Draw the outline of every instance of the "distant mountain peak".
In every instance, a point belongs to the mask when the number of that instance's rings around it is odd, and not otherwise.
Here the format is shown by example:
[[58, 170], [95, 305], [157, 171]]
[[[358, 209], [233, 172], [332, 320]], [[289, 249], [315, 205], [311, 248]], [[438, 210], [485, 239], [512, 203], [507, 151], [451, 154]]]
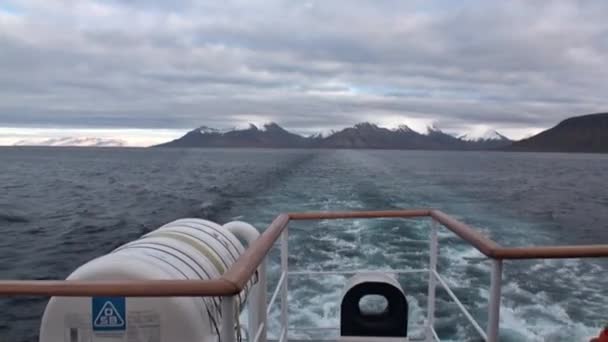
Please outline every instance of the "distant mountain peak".
[[271, 122], [264, 124], [263, 129], [264, 127], [264, 131], [271, 132], [271, 131], [275, 131], [286, 132], [286, 130], [276, 123], [274, 122]]
[[[289, 131], [273, 121], [264, 124], [259, 128], [253, 124], [249, 124], [249, 128], [240, 127], [227, 130], [219, 130], [206, 126], [202, 126], [178, 139], [161, 145], [167, 147], [226, 147], [301, 148], [364, 148], [387, 149], [440, 149], [451, 150], [492, 149], [512, 143], [508, 140], [468, 141], [444, 132], [435, 124], [428, 126], [426, 134], [422, 134], [403, 124], [394, 128], [388, 128], [369, 122], [360, 122], [337, 131], [333, 129], [310, 135], [306, 137]], [[492, 138], [500, 133], [494, 132]]]
[[427, 136], [428, 134], [437, 133], [443, 133], [443, 132], [439, 127], [437, 123], [434, 123], [430, 125], [427, 125]]
[[218, 129], [206, 126], [201, 126], [195, 130], [202, 134], [218, 134], [222, 133], [222, 131]]
[[362, 122], [355, 124], [353, 127], [357, 129], [377, 129], [381, 128], [377, 125], [369, 122]]
[[310, 139], [323, 139], [324, 137], [323, 133], [320, 132], [318, 133], [311, 134], [307, 137]]
[[405, 133], [416, 132], [408, 126], [404, 124], [400, 125], [393, 131]]
[[476, 130], [459, 136], [460, 140], [469, 141], [475, 142], [480, 141], [510, 141], [510, 139], [493, 129], [486, 129], [484, 130]]
[[314, 139], [322, 139], [331, 136], [337, 132], [335, 129], [329, 129], [331, 130], [326, 130], [315, 133], [310, 135], [309, 138]]
[[127, 142], [123, 140], [94, 137], [57, 137], [59, 138], [54, 138], [39, 140], [22, 140], [15, 143], [14, 146], [43, 146], [66, 147], [122, 147], [127, 146]]

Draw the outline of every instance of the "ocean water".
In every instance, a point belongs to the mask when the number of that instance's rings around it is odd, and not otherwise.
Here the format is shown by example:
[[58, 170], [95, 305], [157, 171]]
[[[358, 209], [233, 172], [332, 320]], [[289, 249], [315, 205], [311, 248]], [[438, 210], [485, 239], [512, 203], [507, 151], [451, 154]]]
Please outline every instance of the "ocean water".
[[[435, 207], [473, 226], [505, 246], [608, 243], [608, 155], [469, 152], [388, 151], [351, 150], [144, 149], [0, 148], [0, 276], [5, 279], [62, 279], [81, 264], [170, 221], [182, 217], [202, 217], [223, 223], [235, 219], [248, 221], [263, 230], [278, 213], [287, 211], [358, 210]], [[588, 258], [584, 260], [505, 261], [501, 315], [501, 341], [586, 341], [608, 321], [608, 261]], [[421, 268], [428, 264], [428, 220], [383, 219], [297, 222], [290, 225], [290, 268], [302, 270]], [[439, 271], [476, 319], [485, 326], [491, 263], [449, 231], [441, 229]], [[301, 327], [338, 326], [338, 303], [345, 278], [340, 276], [290, 278], [290, 325]], [[45, 298], [0, 298], [0, 341], [36, 341]], [[444, 291], [438, 288], [436, 329], [442, 339], [456, 341], [479, 341], [478, 336]], [[409, 275], [398, 278], [408, 295], [410, 335], [419, 334], [425, 311], [427, 278], [422, 275]], [[272, 284], [278, 271], [277, 254], [274, 250], [269, 269]], [[321, 333], [314, 330], [292, 332], [293, 337], [317, 338]]]

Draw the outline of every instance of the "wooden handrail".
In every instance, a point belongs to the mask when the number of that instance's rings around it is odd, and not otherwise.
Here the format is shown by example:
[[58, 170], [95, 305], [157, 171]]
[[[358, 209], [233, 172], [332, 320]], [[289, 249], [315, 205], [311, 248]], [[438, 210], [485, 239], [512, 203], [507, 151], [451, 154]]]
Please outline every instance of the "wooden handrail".
[[491, 240], [469, 226], [457, 220], [438, 210], [431, 210], [430, 215], [432, 218], [469, 243], [485, 255], [491, 258], [495, 258], [495, 252], [501, 248], [496, 242]]
[[74, 280], [6, 280], [0, 281], [0, 296], [54, 296], [77, 297], [106, 296], [145, 297], [179, 297], [218, 296], [227, 296], [236, 294], [240, 292], [233, 284], [220, 278], [209, 280], [144, 280], [104, 281]]
[[557, 259], [580, 258], [595, 258], [608, 257], [608, 244], [601, 245], [577, 245], [525, 247], [501, 248], [494, 251], [493, 256], [494, 259], [508, 260], [527, 259]]
[[287, 214], [290, 220], [314, 220], [337, 219], [369, 218], [412, 218], [429, 216], [431, 211], [430, 209], [411, 209], [407, 210], [397, 210], [375, 211], [359, 211], [337, 212], [321, 212], [289, 213]]
[[208, 280], [157, 280], [123, 281], [27, 280], [0, 280], [0, 296], [21, 296], [25, 295], [42, 296], [65, 296], [80, 297], [103, 296], [150, 297], [230, 296], [242, 291], [281, 234], [286, 228], [291, 220], [316, 220], [366, 218], [406, 218], [429, 217], [438, 222], [474, 247], [489, 258], [503, 260], [520, 259], [575, 258], [608, 257], [608, 244], [598, 245], [519, 247], [503, 247], [467, 225], [438, 210], [426, 209], [408, 210], [333, 212], [313, 212], [280, 214], [268, 227], [220, 278]]
[[243, 289], [245, 285], [253, 275], [267, 254], [286, 227], [289, 221], [289, 216], [285, 214], [280, 214], [267, 228], [237, 260], [222, 277], [224, 279], [235, 285], [239, 292]]

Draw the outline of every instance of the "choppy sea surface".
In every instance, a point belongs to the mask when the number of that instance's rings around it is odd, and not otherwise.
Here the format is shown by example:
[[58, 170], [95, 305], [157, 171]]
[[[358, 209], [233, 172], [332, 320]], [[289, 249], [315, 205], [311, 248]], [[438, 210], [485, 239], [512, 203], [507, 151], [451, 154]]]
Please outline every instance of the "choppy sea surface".
[[[337, 150], [182, 149], [0, 148], [0, 277], [7, 279], [62, 279], [80, 265], [170, 221], [182, 217], [202, 217], [222, 223], [236, 219], [247, 221], [263, 230], [278, 213], [287, 211], [360, 210], [435, 207], [473, 226], [505, 246], [608, 243], [608, 155], [462, 152]], [[608, 322], [608, 261], [588, 258], [584, 260], [505, 261], [501, 318], [501, 341], [586, 341]], [[420, 268], [428, 264], [428, 220], [404, 220], [385, 219], [300, 222], [290, 225], [290, 269], [304, 270]], [[444, 228], [440, 233], [439, 271], [476, 319], [485, 326], [491, 262]], [[321, 327], [338, 324], [338, 303], [345, 278], [339, 275], [290, 279], [290, 326]], [[0, 298], [0, 341], [36, 341], [45, 298]], [[478, 341], [479, 337], [444, 291], [438, 288], [436, 329], [443, 340]], [[426, 306], [426, 277], [420, 274], [399, 277], [410, 303], [410, 335], [420, 334]], [[292, 336], [302, 338], [326, 337], [326, 331], [294, 331]], [[277, 265], [273, 261], [268, 270], [276, 281]]]

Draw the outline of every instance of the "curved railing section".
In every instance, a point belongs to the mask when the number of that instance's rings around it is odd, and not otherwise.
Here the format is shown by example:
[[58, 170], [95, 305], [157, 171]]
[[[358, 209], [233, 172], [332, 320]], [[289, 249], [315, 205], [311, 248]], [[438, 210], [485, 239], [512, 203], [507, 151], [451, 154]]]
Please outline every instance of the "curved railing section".
[[[608, 257], [608, 244], [595, 245], [503, 247], [466, 224], [461, 222], [438, 210], [428, 209], [407, 210], [287, 213], [278, 215], [268, 227], [220, 278], [208, 280], [99, 281], [53, 280], [0, 280], [0, 296], [69, 296], [78, 297], [101, 296], [150, 297], [175, 297], [210, 296], [225, 297], [222, 304], [223, 310], [232, 311], [233, 296], [240, 293], [256, 271], [260, 272], [260, 279], [265, 278], [263, 267], [265, 258], [277, 241], [281, 239], [281, 257], [282, 271], [277, 289], [270, 300], [270, 304], [274, 303], [280, 290], [282, 299], [281, 310], [282, 329], [279, 340], [287, 340], [287, 331], [286, 278], [290, 274], [287, 270], [287, 228], [290, 221], [309, 220], [397, 218], [409, 219], [414, 218], [431, 218], [436, 224], [432, 226], [430, 234], [430, 252], [429, 269], [422, 270], [429, 273], [428, 314], [426, 325], [426, 341], [439, 340], [433, 327], [434, 313], [435, 288], [438, 282], [457, 303], [484, 340], [494, 342], [498, 340], [498, 331], [503, 260], [562, 258], [591, 258]], [[477, 324], [452, 292], [436, 270], [438, 247], [437, 230], [439, 225], [445, 227], [493, 261], [488, 316], [488, 325], [485, 331]], [[266, 307], [255, 328], [255, 341], [265, 341]], [[222, 333], [222, 341], [234, 341], [234, 330], [226, 328]], [[235, 315], [226, 314], [224, 327], [230, 327]]]

